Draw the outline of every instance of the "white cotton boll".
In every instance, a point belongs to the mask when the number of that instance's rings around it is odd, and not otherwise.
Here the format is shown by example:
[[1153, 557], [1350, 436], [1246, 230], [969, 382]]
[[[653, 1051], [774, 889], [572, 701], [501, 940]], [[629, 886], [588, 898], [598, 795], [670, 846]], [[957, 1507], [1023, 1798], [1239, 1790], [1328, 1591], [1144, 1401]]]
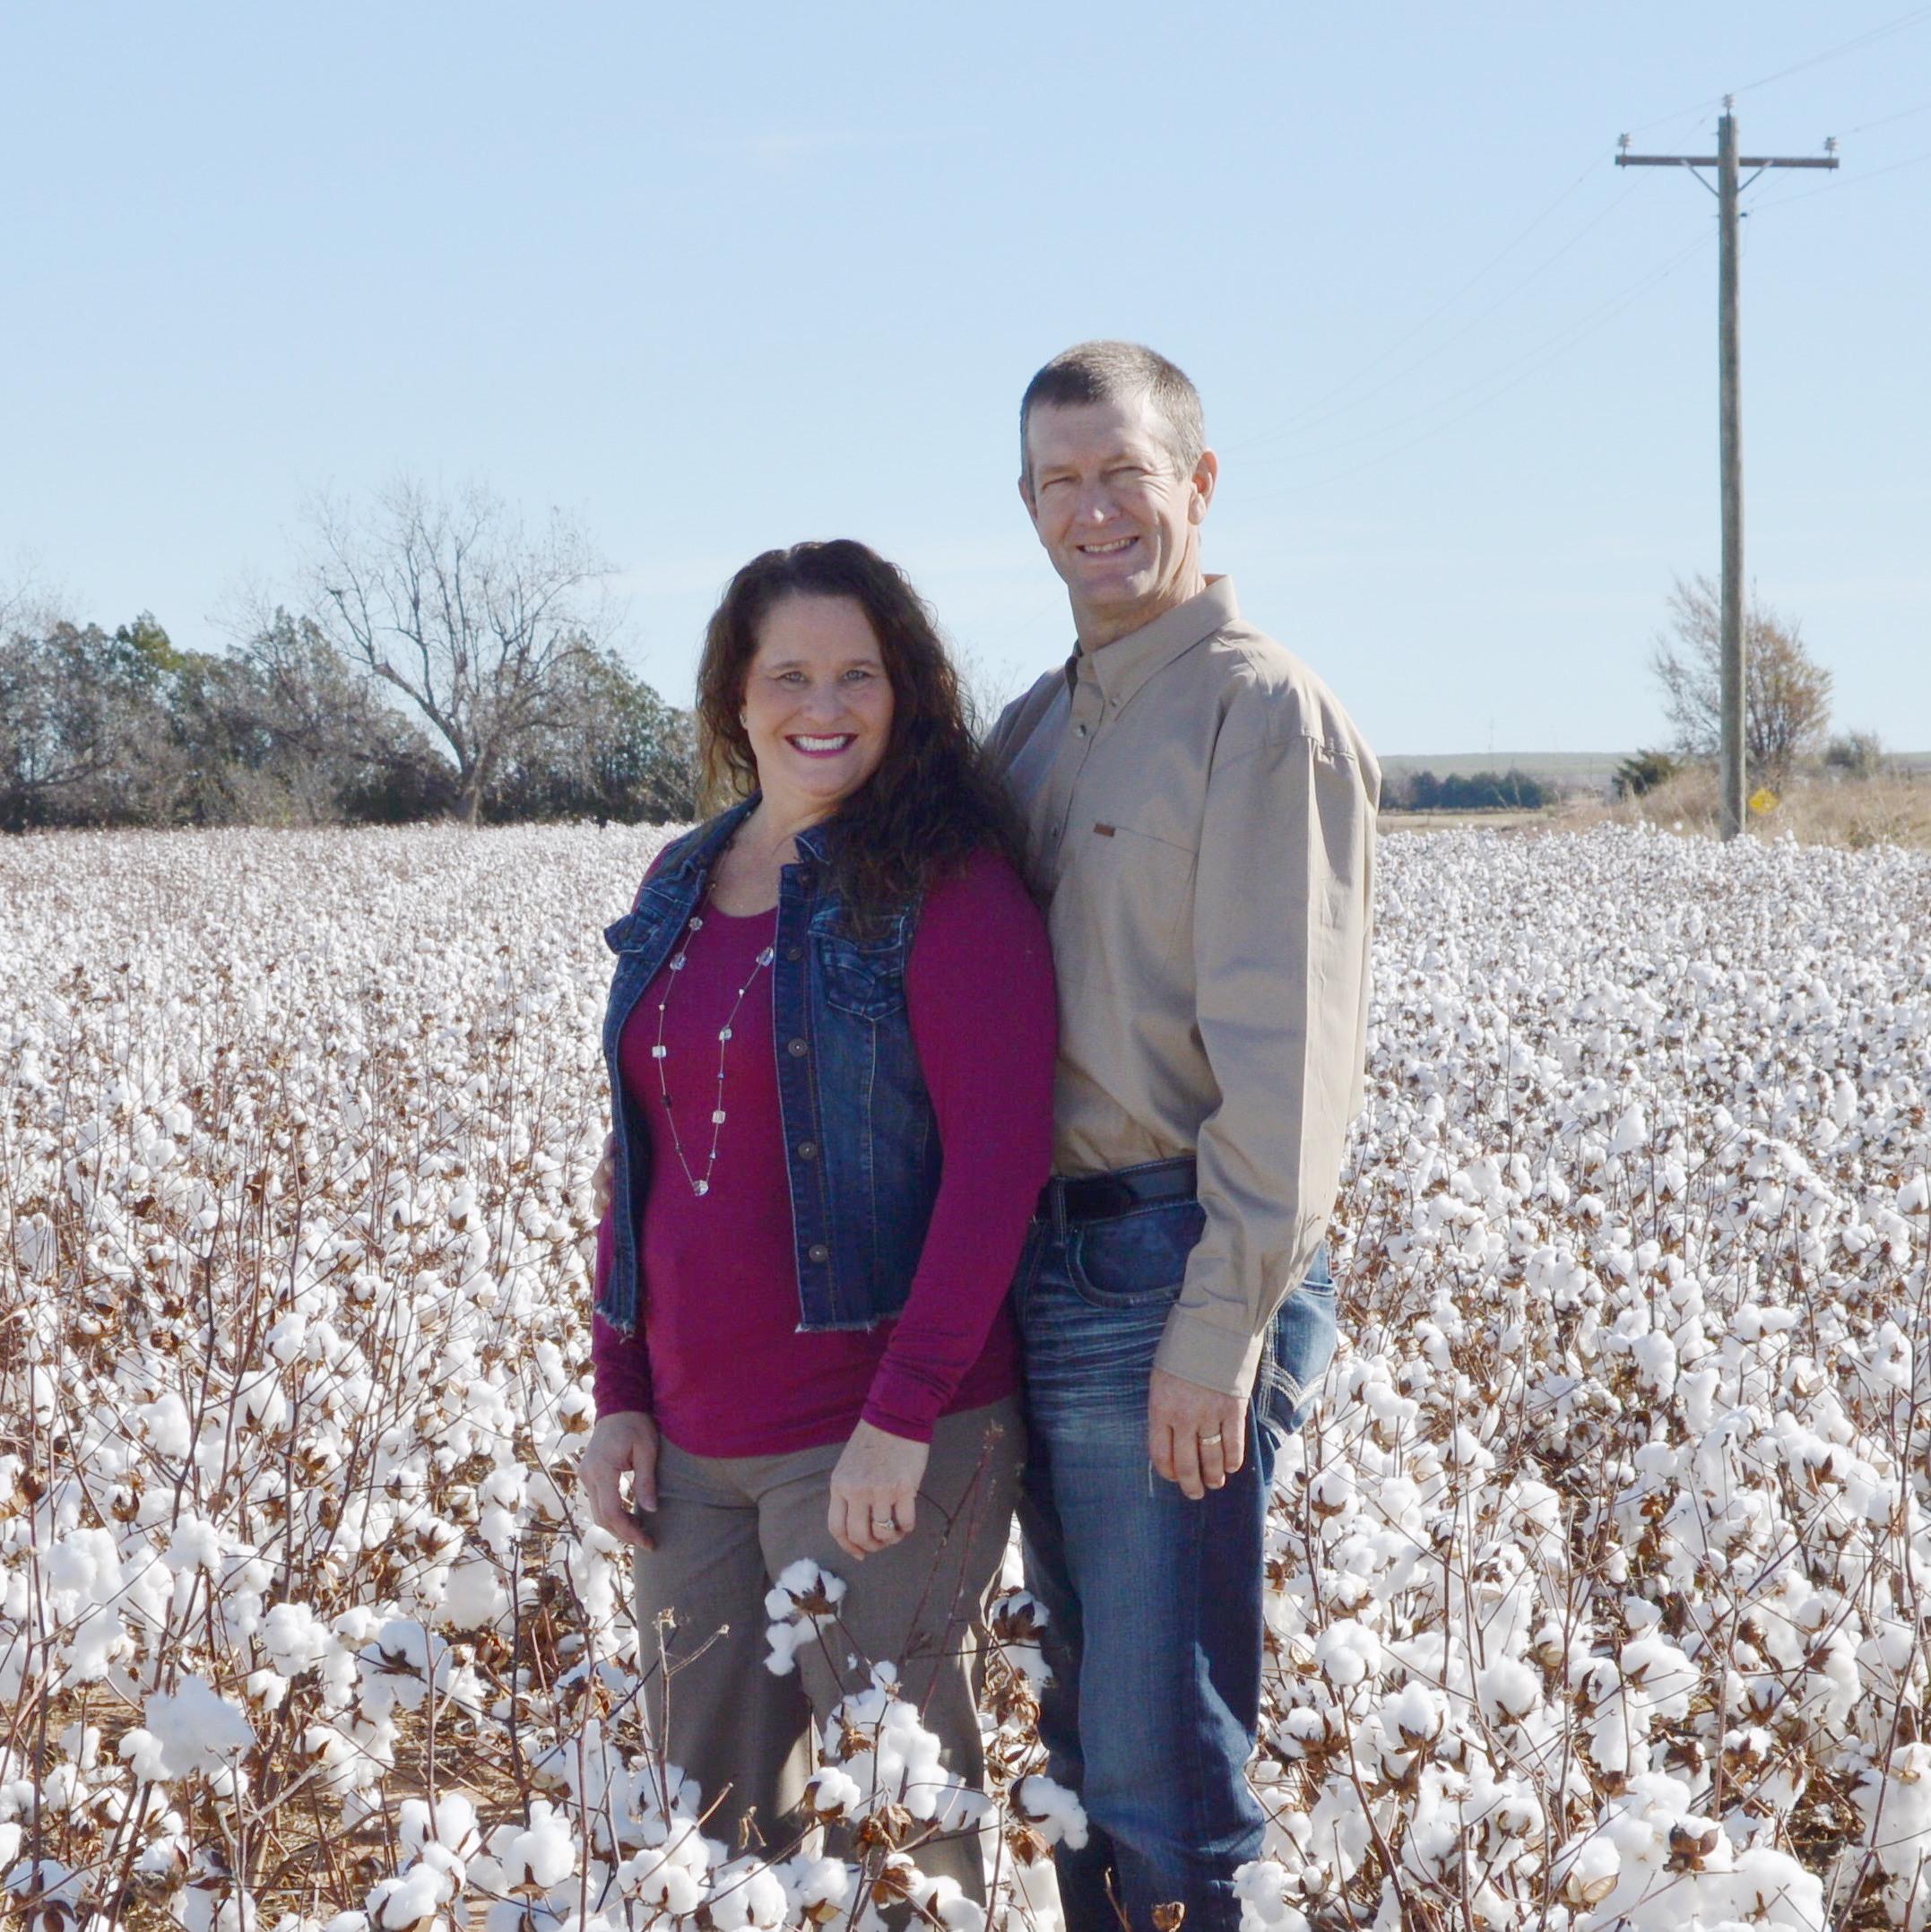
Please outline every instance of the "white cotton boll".
[[186, 1512], [174, 1527], [163, 1561], [178, 1574], [195, 1570], [213, 1572], [220, 1567], [223, 1546], [222, 1533], [215, 1523]]
[[720, 1867], [714, 1876], [707, 1911], [714, 1932], [773, 1932], [784, 1924], [789, 1904], [784, 1884], [775, 1871], [761, 1861], [746, 1857]]
[[858, 1810], [862, 1795], [856, 1780], [839, 1765], [828, 1764], [820, 1767], [806, 1782], [805, 1798], [808, 1807], [819, 1817], [830, 1820]]
[[839, 1859], [801, 1854], [773, 1868], [784, 1884], [792, 1909], [819, 1920], [845, 1907], [851, 1898], [856, 1876], [853, 1868]]
[[457, 1791], [440, 1796], [432, 1810], [425, 1800], [405, 1799], [401, 1806], [399, 1834], [405, 1853], [412, 1858], [422, 1857], [427, 1847], [437, 1846], [460, 1856], [467, 1856], [480, 1843], [477, 1812], [472, 1798]]
[[159, 1744], [169, 1777], [181, 1777], [194, 1772], [212, 1773], [221, 1769], [226, 1762], [255, 1744], [255, 1735], [245, 1712], [198, 1676], [183, 1677], [176, 1693], [151, 1694], [143, 1702], [144, 1729]]
[[1045, 1775], [1035, 1773], [1020, 1780], [1012, 1793], [1015, 1807], [1049, 1845], [1064, 1842], [1070, 1850], [1080, 1850], [1087, 1843], [1088, 1822], [1082, 1805], [1073, 1792]]
[[420, 1865], [404, 1873], [383, 1879], [373, 1888], [365, 1904], [372, 1932], [414, 1932], [429, 1927], [450, 1899], [454, 1889], [447, 1875]]
[[1648, 1146], [1650, 1139], [1650, 1127], [1642, 1107], [1632, 1103], [1619, 1117], [1611, 1136], [1607, 1151], [1613, 1156], [1624, 1156]]
[[79, 1770], [84, 1772], [91, 1772], [99, 1766], [101, 1733], [97, 1726], [74, 1723], [65, 1726], [57, 1735], [57, 1743], [64, 1754]]
[[286, 1698], [289, 1687], [288, 1680], [273, 1669], [263, 1669], [250, 1673], [243, 1681], [244, 1693], [251, 1705], [261, 1711], [273, 1711], [279, 1709]]
[[75, 1605], [105, 1602], [117, 1591], [121, 1581], [121, 1565], [115, 1538], [104, 1529], [74, 1529], [58, 1537], [43, 1558], [43, 1573], [51, 1590], [70, 1597]]
[[308, 1324], [308, 1316], [298, 1309], [282, 1317], [268, 1330], [264, 1338], [264, 1346], [276, 1361], [285, 1365], [292, 1362], [302, 1353]]
[[1416, 1750], [1440, 1737], [1446, 1718], [1440, 1692], [1411, 1680], [1381, 1705], [1381, 1726], [1406, 1750]]
[[476, 1558], [456, 1564], [450, 1569], [434, 1619], [440, 1627], [455, 1631], [484, 1630], [493, 1627], [510, 1607], [508, 1594], [494, 1564], [486, 1559]]
[[383, 1622], [373, 1643], [363, 1650], [358, 1659], [362, 1696], [369, 1715], [384, 1719], [394, 1710], [413, 1711], [420, 1708], [432, 1685], [438, 1693], [449, 1689], [455, 1665], [446, 1641], [431, 1635], [420, 1622], [397, 1618]]
[[1650, 1706], [1658, 1716], [1674, 1717], [1686, 1716], [1690, 1699], [1699, 1682], [1698, 1669], [1685, 1653], [1659, 1635], [1650, 1634], [1633, 1640], [1623, 1647], [1618, 1661], [1626, 1682], [1641, 1689]]
[[1669, 1336], [1659, 1330], [1633, 1337], [1630, 1344], [1630, 1351], [1637, 1369], [1639, 1379], [1645, 1388], [1667, 1396], [1674, 1390], [1677, 1380], [1678, 1355], [1676, 1345]]
[[963, 1895], [957, 1881], [947, 1876], [922, 1876], [912, 1887], [908, 1897], [914, 1909], [953, 1932], [983, 1932], [986, 1923], [984, 1909]]
[[136, 1431], [158, 1455], [176, 1459], [186, 1457], [193, 1445], [193, 1434], [186, 1405], [180, 1395], [171, 1391], [164, 1392], [135, 1409], [133, 1419]]
[[576, 1872], [577, 1849], [565, 1815], [546, 1799], [533, 1800], [528, 1826], [503, 1825], [492, 1832], [488, 1841], [489, 1854], [500, 1867], [507, 1881], [504, 1890], [527, 1886], [547, 1891]]
[[796, 1652], [814, 1639], [815, 1625], [801, 1622], [770, 1623], [766, 1632], [769, 1650], [764, 1660], [766, 1668], [775, 1676], [787, 1676], [796, 1669]]
[[1241, 1905], [1241, 1932], [1308, 1932], [1308, 1920], [1291, 1898], [1301, 1892], [1297, 1881], [1279, 1864], [1265, 1858], [1240, 1866], [1234, 1875], [1234, 1892]]
[[117, 1747], [119, 1757], [128, 1764], [135, 1779], [143, 1782], [163, 1780], [169, 1777], [165, 1750], [160, 1739], [146, 1729], [135, 1727], [124, 1733]]
[[1733, 1869], [1710, 1884], [1710, 1890], [1721, 1895], [1721, 1907], [1749, 1925], [1787, 1928], [1787, 1932], [1823, 1932], [1826, 1923], [1822, 1877], [1805, 1870], [1793, 1856], [1764, 1845], [1747, 1849], [1737, 1854]]
[[1485, 1717], [1494, 1724], [1519, 1724], [1541, 1708], [1543, 1701], [1543, 1681], [1540, 1672], [1518, 1658], [1498, 1657], [1479, 1670], [1476, 1680], [1480, 1707]]
[[316, 1616], [310, 1606], [296, 1601], [284, 1601], [267, 1610], [257, 1634], [278, 1668], [289, 1676], [298, 1676], [342, 1648], [333, 1632]]
[[1894, 1205], [1897, 1213], [1909, 1215], [1923, 1213], [1931, 1208], [1931, 1173], [1920, 1170], [1917, 1174], [1904, 1183], [1896, 1194]]
[[846, 1587], [844, 1580], [824, 1571], [810, 1559], [800, 1558], [786, 1566], [766, 1596], [765, 1606], [767, 1616], [775, 1621], [800, 1614], [824, 1616], [843, 1598]]
[[1336, 1462], [1319, 1470], [1308, 1485], [1309, 1502], [1316, 1515], [1322, 1518], [1344, 1515], [1355, 1504], [1357, 1494], [1357, 1484], [1354, 1469], [1346, 1462]]
[[637, 1853], [619, 1869], [618, 1883], [626, 1894], [644, 1904], [675, 1917], [688, 1916], [705, 1901], [709, 1861], [703, 1849], [704, 1842], [693, 1827], [668, 1845]]
[[1328, 1626], [1315, 1641], [1315, 1661], [1329, 1683], [1343, 1690], [1362, 1684], [1381, 1669], [1383, 1650], [1378, 1636], [1363, 1624], [1351, 1619], [1342, 1619]]

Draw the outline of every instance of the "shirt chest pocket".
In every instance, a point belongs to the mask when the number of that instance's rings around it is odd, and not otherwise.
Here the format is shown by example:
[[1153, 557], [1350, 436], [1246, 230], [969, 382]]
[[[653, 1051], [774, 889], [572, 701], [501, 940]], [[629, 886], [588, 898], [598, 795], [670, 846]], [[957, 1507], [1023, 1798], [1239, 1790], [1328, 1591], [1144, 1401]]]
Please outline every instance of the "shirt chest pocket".
[[827, 1004], [859, 1018], [876, 1021], [905, 1009], [904, 945], [895, 938], [866, 944], [837, 932], [822, 931], [813, 936], [821, 983]]
[[1169, 959], [1191, 920], [1196, 855], [1191, 848], [1128, 825], [1091, 819], [1068, 836], [1077, 840], [1061, 893], [1069, 886], [1071, 906], [1085, 934], [1080, 949], [1087, 977], [1136, 976], [1156, 969]]

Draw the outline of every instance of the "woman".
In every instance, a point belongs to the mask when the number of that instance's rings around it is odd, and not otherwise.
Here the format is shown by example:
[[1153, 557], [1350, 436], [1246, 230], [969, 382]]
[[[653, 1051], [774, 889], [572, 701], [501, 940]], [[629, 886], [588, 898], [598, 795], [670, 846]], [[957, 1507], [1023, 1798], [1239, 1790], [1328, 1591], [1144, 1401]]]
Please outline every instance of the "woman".
[[[609, 940], [619, 957], [603, 1036], [613, 1086], [612, 1201], [600, 1236], [595, 1427], [581, 1471], [595, 1520], [636, 1547], [640, 1630], [654, 1645], [662, 1612], [675, 1613], [666, 1751], [702, 1788], [714, 1835], [782, 1847], [807, 1763], [806, 1735], [836, 1703], [847, 1649], [896, 1664], [959, 1777], [979, 1780], [972, 1630], [1000, 1565], [1023, 1453], [1014, 1330], [1004, 1300], [1033, 1206], [1050, 1169], [1055, 994], [1043, 923], [1018, 879], [1000, 795], [978, 765], [956, 678], [927, 611], [900, 572], [859, 543], [843, 540], [763, 553], [737, 574], [709, 625], [698, 677], [697, 721], [707, 783], [740, 801], [665, 849]], [[802, 1556], [845, 1576], [844, 1637], [804, 1648], [795, 1677], [763, 1668], [764, 1597], [772, 1578]], [[921, 1866], [983, 1896], [971, 1836], [920, 1851]]]

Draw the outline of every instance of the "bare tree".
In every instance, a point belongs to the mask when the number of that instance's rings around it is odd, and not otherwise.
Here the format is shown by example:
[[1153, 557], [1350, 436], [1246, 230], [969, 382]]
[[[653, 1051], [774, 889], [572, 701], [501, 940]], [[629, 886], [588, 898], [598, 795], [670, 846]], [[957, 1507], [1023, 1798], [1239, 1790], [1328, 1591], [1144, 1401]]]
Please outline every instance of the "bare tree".
[[[1813, 658], [1802, 641], [1800, 627], [1758, 603], [1753, 594], [1745, 608], [1745, 742], [1748, 768], [1780, 783], [1798, 758], [1817, 747], [1828, 724], [1833, 676]], [[1686, 582], [1677, 578], [1669, 602], [1670, 631], [1657, 637], [1650, 667], [1663, 688], [1666, 711], [1681, 750], [1695, 758], [1716, 755], [1721, 734], [1720, 596], [1713, 580], [1701, 575]]]
[[324, 499], [313, 508], [309, 576], [317, 621], [337, 648], [406, 697], [446, 745], [455, 767], [459, 811], [474, 824], [495, 773], [528, 741], [578, 723], [584, 680], [573, 674], [585, 654], [601, 650], [612, 627], [603, 585], [610, 571], [580, 529], [558, 511], [533, 533], [489, 490], [475, 484], [445, 497], [406, 477], [385, 490], [366, 514]]

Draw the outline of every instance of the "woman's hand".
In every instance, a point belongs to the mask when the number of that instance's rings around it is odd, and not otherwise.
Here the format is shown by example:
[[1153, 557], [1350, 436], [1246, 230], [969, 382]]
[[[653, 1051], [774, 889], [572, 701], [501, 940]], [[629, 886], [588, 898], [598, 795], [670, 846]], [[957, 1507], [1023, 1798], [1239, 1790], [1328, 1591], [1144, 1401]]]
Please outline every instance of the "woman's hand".
[[607, 1215], [613, 1194], [615, 1172], [614, 1165], [615, 1138], [613, 1133], [607, 1136], [602, 1155], [593, 1176], [593, 1208], [595, 1219], [600, 1225]]
[[622, 1496], [623, 1477], [629, 1477], [636, 1512], [654, 1512], [657, 1506], [656, 1470], [659, 1438], [654, 1417], [643, 1412], [626, 1412], [600, 1417], [579, 1462], [579, 1476], [594, 1522], [619, 1541], [636, 1548], [653, 1549], [655, 1542]]
[[915, 1524], [915, 1498], [928, 1462], [929, 1445], [892, 1434], [861, 1420], [843, 1451], [832, 1475], [827, 1518], [829, 1533], [841, 1548], [857, 1559], [884, 1549], [903, 1538]]

